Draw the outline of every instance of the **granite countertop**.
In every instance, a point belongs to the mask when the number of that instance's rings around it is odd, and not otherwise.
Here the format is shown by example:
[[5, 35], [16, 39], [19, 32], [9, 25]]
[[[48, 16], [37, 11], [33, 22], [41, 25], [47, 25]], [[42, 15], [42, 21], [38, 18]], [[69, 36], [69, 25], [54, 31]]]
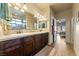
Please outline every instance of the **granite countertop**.
[[40, 32], [31, 32], [27, 33], [15, 34], [8, 35], [4, 35], [0, 37], [0, 41], [4, 41], [13, 39], [22, 37], [34, 35], [43, 33], [47, 33], [49, 31], [42, 31]]

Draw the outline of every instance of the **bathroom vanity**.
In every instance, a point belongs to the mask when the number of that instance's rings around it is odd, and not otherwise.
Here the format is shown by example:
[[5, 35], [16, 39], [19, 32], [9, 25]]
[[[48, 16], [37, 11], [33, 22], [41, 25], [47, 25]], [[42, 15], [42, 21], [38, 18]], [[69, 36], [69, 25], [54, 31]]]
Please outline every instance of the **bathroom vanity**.
[[[23, 5], [19, 7], [17, 6], [18, 5], [14, 3], [4, 4], [6, 3], [2, 4], [1, 5], [6, 7], [6, 9], [3, 7], [1, 10], [3, 15], [4, 13], [4, 16], [0, 17], [0, 25], [3, 27], [0, 27], [0, 31], [1, 29], [0, 34], [1, 34], [0, 37], [0, 56], [29, 56], [34, 55], [38, 52], [44, 47], [48, 44], [48, 35], [49, 31], [48, 33], [49, 30], [47, 26], [49, 21], [48, 21], [46, 17], [38, 12], [38, 13], [34, 14], [36, 13], [31, 13], [26, 10], [25, 11], [25, 8], [23, 12], [21, 9], [24, 9], [23, 8], [21, 7], [23, 6], [27, 6], [27, 5], [23, 3], [24, 4], [19, 4], [21, 5]], [[38, 14], [39, 13], [41, 15], [40, 18], [41, 16], [40, 20], [38, 16], [35, 16], [37, 17], [34, 16]], [[16, 8], [17, 8], [18, 8], [17, 10]], [[19, 8], [20, 10], [19, 10], [18, 10]], [[10, 5], [12, 6], [9, 6]], [[46, 30], [48, 31], [45, 31]]]
[[8, 35], [0, 37], [0, 55], [3, 56], [29, 56], [34, 55], [38, 52], [44, 47], [48, 44], [48, 31], [44, 31], [40, 32], [34, 32], [28, 33], [16, 34]]

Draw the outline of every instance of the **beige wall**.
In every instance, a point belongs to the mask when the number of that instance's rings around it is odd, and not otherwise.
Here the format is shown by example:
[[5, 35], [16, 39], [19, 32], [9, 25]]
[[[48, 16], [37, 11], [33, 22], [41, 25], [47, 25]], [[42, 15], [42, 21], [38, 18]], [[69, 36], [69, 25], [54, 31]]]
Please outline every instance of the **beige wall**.
[[78, 15], [78, 13], [77, 13], [79, 10], [79, 4], [73, 4], [73, 11], [74, 23], [74, 29], [73, 33], [74, 31], [73, 37], [74, 35], [74, 48], [76, 55], [78, 55], [79, 57], [79, 22], [76, 22]]
[[68, 18], [66, 19], [70, 20], [72, 16], [72, 9], [66, 9], [68, 10], [64, 10], [60, 12], [56, 13], [55, 14], [56, 19]]
[[54, 17], [54, 12], [52, 8], [51, 7], [50, 5], [49, 10], [49, 44], [48, 42], [49, 45], [53, 43], [52, 31], [52, 20]]

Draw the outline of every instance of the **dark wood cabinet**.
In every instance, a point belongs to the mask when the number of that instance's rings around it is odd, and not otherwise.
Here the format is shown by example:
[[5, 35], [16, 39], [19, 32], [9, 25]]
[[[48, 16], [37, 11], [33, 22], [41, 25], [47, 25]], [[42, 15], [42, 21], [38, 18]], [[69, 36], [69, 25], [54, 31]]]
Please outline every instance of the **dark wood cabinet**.
[[47, 45], [48, 43], [48, 33], [42, 35], [46, 35], [44, 37], [44, 44]]
[[0, 42], [0, 55], [7, 56], [28, 56], [36, 54], [38, 52], [44, 47], [48, 44], [48, 33], [43, 33], [35, 35], [19, 38], [13, 39], [5, 41]]
[[3, 42], [0, 42], [0, 56], [4, 56], [5, 55], [3, 46]]
[[4, 41], [0, 44], [2, 45], [1, 49], [2, 48], [4, 55], [11, 56], [18, 56], [22, 55], [22, 47], [20, 39], [14, 39], [10, 40]]
[[21, 56], [21, 47], [18, 45], [11, 47], [4, 50], [5, 55], [10, 56]]
[[31, 55], [33, 52], [34, 45], [34, 41], [33, 36], [27, 36], [29, 37], [25, 37], [24, 40], [24, 55]]
[[42, 49], [46, 44], [47, 46], [48, 40], [48, 33], [45, 33], [41, 34], [41, 45]]
[[41, 35], [36, 35], [34, 36], [35, 42], [35, 52], [39, 52], [37, 51], [41, 50]]

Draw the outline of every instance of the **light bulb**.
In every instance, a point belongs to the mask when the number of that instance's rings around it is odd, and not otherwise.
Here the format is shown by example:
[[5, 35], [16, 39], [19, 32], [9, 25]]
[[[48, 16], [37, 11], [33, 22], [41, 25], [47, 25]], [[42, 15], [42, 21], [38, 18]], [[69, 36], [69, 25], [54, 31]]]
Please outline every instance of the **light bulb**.
[[19, 10], [19, 8], [15, 6], [14, 8], [18, 10]]
[[21, 6], [20, 3], [16, 3], [17, 6]]
[[8, 4], [11, 8], [12, 5], [9, 3]]
[[25, 5], [24, 4], [23, 9], [27, 9], [27, 6]]
[[21, 9], [22, 12], [25, 12], [23, 11], [25, 10]]

